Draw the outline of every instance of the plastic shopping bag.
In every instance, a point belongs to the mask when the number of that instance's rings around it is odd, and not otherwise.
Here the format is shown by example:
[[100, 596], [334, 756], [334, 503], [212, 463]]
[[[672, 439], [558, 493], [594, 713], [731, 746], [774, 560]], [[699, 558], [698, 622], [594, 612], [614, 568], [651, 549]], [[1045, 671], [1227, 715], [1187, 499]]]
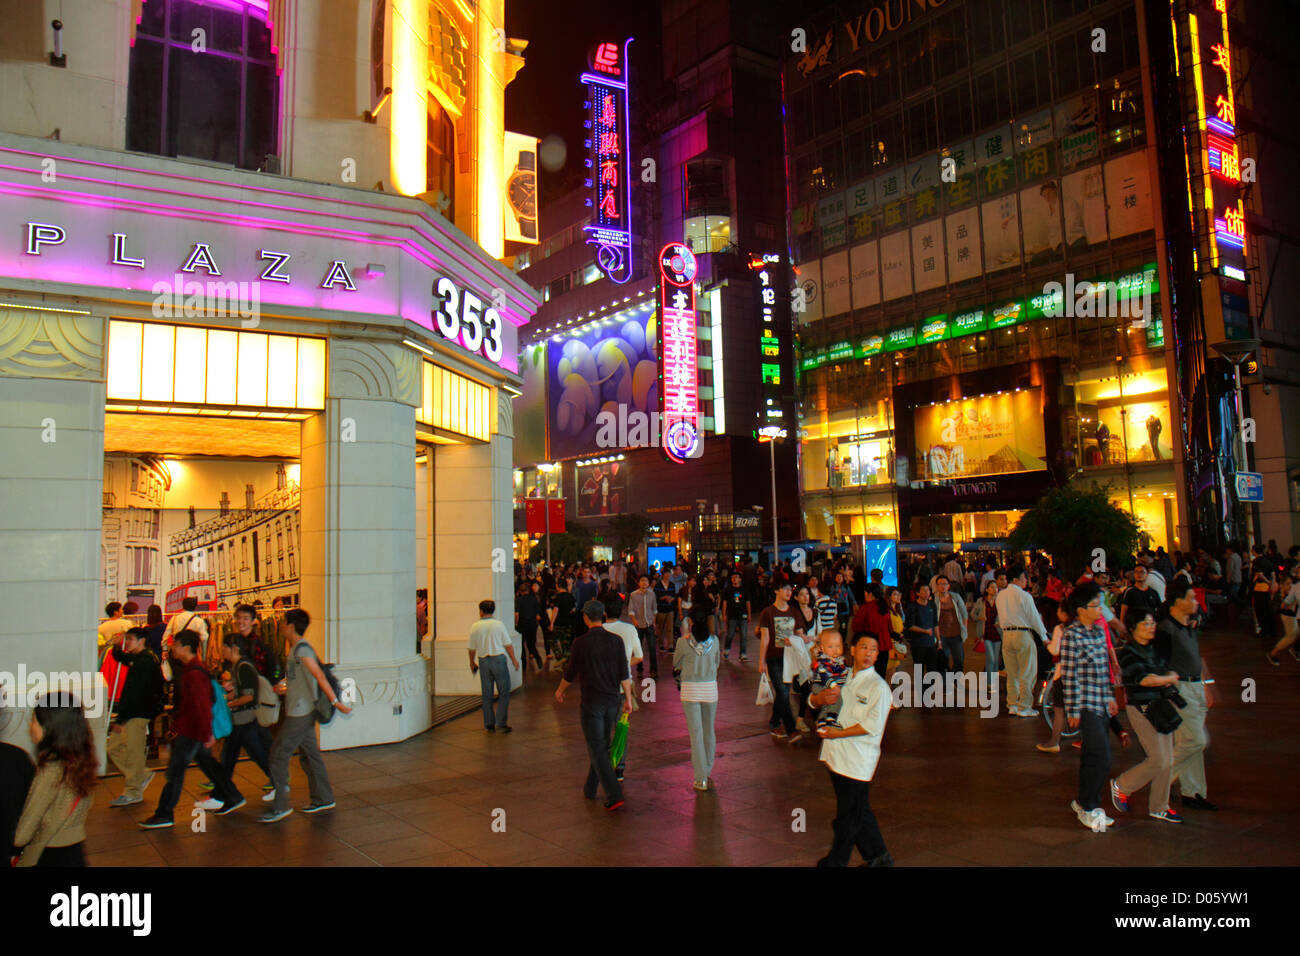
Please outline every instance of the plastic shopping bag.
[[765, 673], [760, 675], [760, 682], [756, 702], [756, 706], [763, 706], [772, 704], [774, 700], [774, 695], [768, 675]]
[[626, 753], [629, 730], [629, 719], [627, 713], [623, 713], [617, 722], [610, 750], [612, 767], [617, 768], [622, 761]]

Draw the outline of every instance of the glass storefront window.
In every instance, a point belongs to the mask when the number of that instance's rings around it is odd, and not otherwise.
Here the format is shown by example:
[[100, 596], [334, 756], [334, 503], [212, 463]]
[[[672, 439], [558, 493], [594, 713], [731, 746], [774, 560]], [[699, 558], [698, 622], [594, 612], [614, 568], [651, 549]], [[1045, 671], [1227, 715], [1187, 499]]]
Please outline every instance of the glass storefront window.
[[1172, 460], [1175, 430], [1172, 426], [1166, 372], [1161, 368], [1142, 372], [1126, 373], [1121, 380], [1114, 375], [1079, 382], [1076, 387], [1079, 439], [1084, 467], [1097, 467]]
[[864, 408], [831, 413], [827, 424], [805, 424], [803, 449], [804, 485], [806, 490], [833, 489], [887, 485], [892, 479], [892, 446], [890, 432], [892, 424], [886, 403], [881, 401]]

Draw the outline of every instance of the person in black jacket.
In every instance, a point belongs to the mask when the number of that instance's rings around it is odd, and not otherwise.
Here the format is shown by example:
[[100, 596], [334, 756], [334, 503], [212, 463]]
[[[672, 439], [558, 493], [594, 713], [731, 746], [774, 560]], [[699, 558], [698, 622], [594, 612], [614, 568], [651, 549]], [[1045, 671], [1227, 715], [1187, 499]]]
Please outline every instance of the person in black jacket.
[[1112, 801], [1118, 811], [1126, 812], [1131, 795], [1149, 784], [1148, 808], [1150, 817], [1174, 823], [1182, 823], [1182, 816], [1169, 807], [1174, 752], [1173, 733], [1160, 733], [1145, 715], [1145, 709], [1154, 702], [1166, 698], [1177, 685], [1179, 676], [1154, 642], [1157, 629], [1154, 614], [1145, 613], [1136, 619], [1132, 634], [1134, 640], [1119, 649], [1118, 658], [1127, 699], [1126, 714], [1145, 752], [1145, 760], [1110, 782]]
[[[0, 742], [0, 849], [6, 852], [5, 860], [11, 860], [16, 854], [13, 839], [35, 771], [35, 766], [28, 752], [22, 748], [8, 743]], [[20, 714], [20, 710], [9, 700], [0, 709], [0, 736], [7, 730], [5, 716]]]
[[149, 632], [147, 628], [135, 627], [125, 633], [121, 646], [114, 646], [111, 652], [118, 663], [129, 668], [111, 727], [107, 749], [109, 757], [125, 777], [124, 792], [110, 802], [110, 807], [125, 807], [143, 802], [145, 792], [155, 775], [146, 768], [148, 732], [154, 718], [161, 712], [164, 692], [164, 682], [159, 659], [148, 646]]

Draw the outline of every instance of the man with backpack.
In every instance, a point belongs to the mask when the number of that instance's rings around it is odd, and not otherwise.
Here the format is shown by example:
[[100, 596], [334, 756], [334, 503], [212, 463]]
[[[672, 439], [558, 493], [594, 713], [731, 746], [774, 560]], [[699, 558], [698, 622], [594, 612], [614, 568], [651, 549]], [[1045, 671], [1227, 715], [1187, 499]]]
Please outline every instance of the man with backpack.
[[290, 759], [296, 750], [302, 750], [300, 758], [309, 783], [310, 802], [301, 812], [308, 813], [331, 809], [336, 805], [317, 739], [316, 724], [319, 698], [323, 695], [330, 706], [345, 714], [352, 709], [340, 700], [314, 650], [303, 638], [311, 620], [304, 610], [295, 608], [286, 612], [281, 632], [289, 647], [286, 662], [286, 676], [276, 687], [276, 691], [284, 696], [285, 719], [271, 749], [269, 774], [276, 793], [271, 809], [260, 817], [261, 823], [274, 823], [284, 819], [293, 812], [288, 805]]
[[110, 807], [122, 807], [144, 802], [143, 795], [155, 775], [146, 768], [148, 732], [152, 721], [163, 709], [164, 683], [159, 660], [147, 645], [147, 629], [136, 627], [126, 631], [120, 647], [112, 647], [111, 652], [116, 662], [129, 669], [110, 729], [108, 756], [124, 775], [125, 783], [123, 793], [111, 801]]
[[154, 814], [139, 825], [146, 829], [169, 828], [174, 825], [172, 815], [180, 796], [186, 770], [193, 760], [208, 777], [221, 801], [216, 815], [225, 815], [245, 805], [245, 800], [209, 750], [213, 741], [213, 708], [215, 697], [211, 680], [198, 655], [199, 635], [194, 631], [182, 630], [175, 637], [171, 653], [177, 663], [178, 699], [173, 711], [171, 752], [166, 772], [166, 785]]
[[[271, 744], [270, 731], [257, 720], [259, 701], [259, 674], [251, 659], [248, 638], [241, 634], [229, 634], [223, 640], [223, 653], [230, 678], [222, 682], [231, 715], [231, 731], [222, 748], [221, 765], [224, 772], [232, 778], [238, 756], [243, 748], [270, 780], [269, 752]], [[221, 804], [215, 797], [195, 805], [205, 809], [217, 809]]]

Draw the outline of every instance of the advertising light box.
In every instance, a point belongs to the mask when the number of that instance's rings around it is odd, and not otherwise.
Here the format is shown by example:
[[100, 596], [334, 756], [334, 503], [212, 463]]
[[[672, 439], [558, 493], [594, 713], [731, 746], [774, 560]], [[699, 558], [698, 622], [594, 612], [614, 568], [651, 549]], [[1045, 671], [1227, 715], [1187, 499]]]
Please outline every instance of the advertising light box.
[[895, 351], [916, 346], [916, 325], [908, 325], [889, 330], [885, 336], [884, 347], [886, 351]]
[[860, 358], [867, 358], [884, 352], [884, 337], [880, 335], [872, 335], [864, 338], [860, 341], [855, 353], [855, 357]]
[[1026, 313], [1023, 302], [1015, 301], [994, 308], [988, 322], [988, 329], [997, 329], [1012, 326], [1026, 319]]
[[950, 337], [950, 325], [947, 314], [927, 318], [920, 327], [920, 332], [917, 340], [919, 344], [929, 344], [945, 340]]
[[981, 309], [958, 314], [952, 319], [950, 337], [954, 338], [984, 331], [988, 328], [988, 322], [985, 312]]

